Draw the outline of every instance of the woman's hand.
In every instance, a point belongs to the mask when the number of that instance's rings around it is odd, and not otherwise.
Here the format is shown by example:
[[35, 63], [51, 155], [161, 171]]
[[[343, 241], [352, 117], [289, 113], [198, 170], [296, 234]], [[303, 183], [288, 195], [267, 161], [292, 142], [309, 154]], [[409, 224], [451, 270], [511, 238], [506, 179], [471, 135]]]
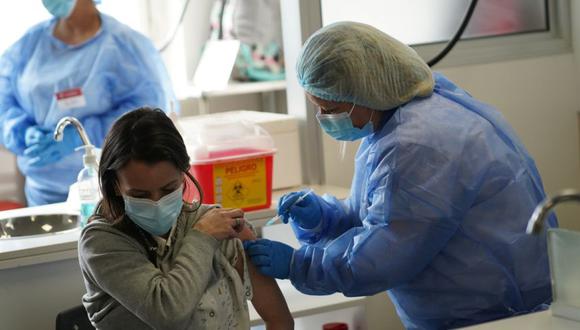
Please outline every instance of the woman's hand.
[[214, 208], [205, 213], [193, 227], [195, 229], [213, 237], [217, 240], [220, 241], [225, 239], [238, 238], [245, 226], [244, 213], [241, 209], [234, 209]]

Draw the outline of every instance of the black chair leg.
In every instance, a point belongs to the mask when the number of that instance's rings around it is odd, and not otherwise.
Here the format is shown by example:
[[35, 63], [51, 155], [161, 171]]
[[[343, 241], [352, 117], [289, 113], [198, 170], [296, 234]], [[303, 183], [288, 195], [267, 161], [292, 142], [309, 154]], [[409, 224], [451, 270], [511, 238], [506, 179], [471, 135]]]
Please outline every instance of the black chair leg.
[[95, 329], [90, 322], [86, 311], [83, 305], [79, 305], [61, 312], [57, 315], [56, 320], [56, 330], [93, 330]]

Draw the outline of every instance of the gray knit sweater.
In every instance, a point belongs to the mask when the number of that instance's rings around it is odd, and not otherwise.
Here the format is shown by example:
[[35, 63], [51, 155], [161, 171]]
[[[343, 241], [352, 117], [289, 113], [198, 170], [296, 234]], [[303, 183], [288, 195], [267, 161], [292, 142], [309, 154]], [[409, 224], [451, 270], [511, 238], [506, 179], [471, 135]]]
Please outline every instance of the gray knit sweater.
[[[252, 299], [252, 290], [242, 246], [239, 240], [227, 240], [220, 243], [212, 237], [193, 229], [193, 224], [211, 207], [204, 205], [195, 213], [182, 212], [167, 244], [152, 240], [135, 226], [133, 233], [99, 220], [92, 221], [82, 232], [79, 242], [79, 260], [87, 292], [83, 297], [83, 303], [94, 326], [100, 329], [249, 329], [249, 318], [247, 300]], [[244, 258], [244, 279], [240, 277], [233, 266], [239, 257]]]

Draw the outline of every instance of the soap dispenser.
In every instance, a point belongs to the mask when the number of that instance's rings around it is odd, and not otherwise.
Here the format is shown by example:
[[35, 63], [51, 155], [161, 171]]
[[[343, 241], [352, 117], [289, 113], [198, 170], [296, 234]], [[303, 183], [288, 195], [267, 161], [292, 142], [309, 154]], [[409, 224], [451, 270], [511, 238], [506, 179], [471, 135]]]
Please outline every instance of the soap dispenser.
[[65, 127], [70, 124], [74, 126], [80, 136], [83, 143], [77, 150], [84, 149], [83, 162], [83, 168], [79, 173], [77, 179], [78, 196], [80, 201], [80, 213], [81, 219], [80, 224], [82, 228], [87, 224], [88, 220], [93, 213], [101, 197], [99, 188], [98, 171], [98, 164], [97, 151], [94, 145], [90, 142], [89, 138], [80, 121], [73, 117], [68, 116], [61, 119], [57, 124], [54, 134], [55, 141], [61, 141], [63, 137]]
[[80, 204], [81, 228], [87, 224], [89, 218], [94, 212], [96, 206], [100, 199], [98, 175], [98, 166], [96, 153], [94, 145], [87, 145], [80, 147], [85, 149], [85, 153], [83, 156], [83, 169], [78, 173], [77, 181]]

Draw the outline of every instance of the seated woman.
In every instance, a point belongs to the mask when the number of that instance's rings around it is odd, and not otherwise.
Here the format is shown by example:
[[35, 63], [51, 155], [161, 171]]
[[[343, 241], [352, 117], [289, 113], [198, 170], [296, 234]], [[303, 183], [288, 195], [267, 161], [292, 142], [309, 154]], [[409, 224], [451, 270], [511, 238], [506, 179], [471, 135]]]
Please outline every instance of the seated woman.
[[245, 224], [243, 211], [238, 209], [223, 209], [216, 206], [184, 202], [182, 196], [186, 185], [193, 183], [199, 191], [201, 201], [202, 193], [196, 180], [189, 172], [189, 158], [182, 138], [172, 122], [160, 109], [141, 108], [124, 115], [116, 121], [105, 140], [100, 161], [99, 178], [103, 197], [88, 225], [83, 229], [79, 243], [79, 259], [87, 292], [83, 297], [83, 302], [93, 326], [103, 329], [249, 329], [249, 314], [246, 300], [250, 300], [265, 322], [268, 329], [293, 329], [293, 321], [283, 296], [275, 281], [256, 272], [254, 266], [246, 261], [241, 239], [252, 239], [253, 233]]

